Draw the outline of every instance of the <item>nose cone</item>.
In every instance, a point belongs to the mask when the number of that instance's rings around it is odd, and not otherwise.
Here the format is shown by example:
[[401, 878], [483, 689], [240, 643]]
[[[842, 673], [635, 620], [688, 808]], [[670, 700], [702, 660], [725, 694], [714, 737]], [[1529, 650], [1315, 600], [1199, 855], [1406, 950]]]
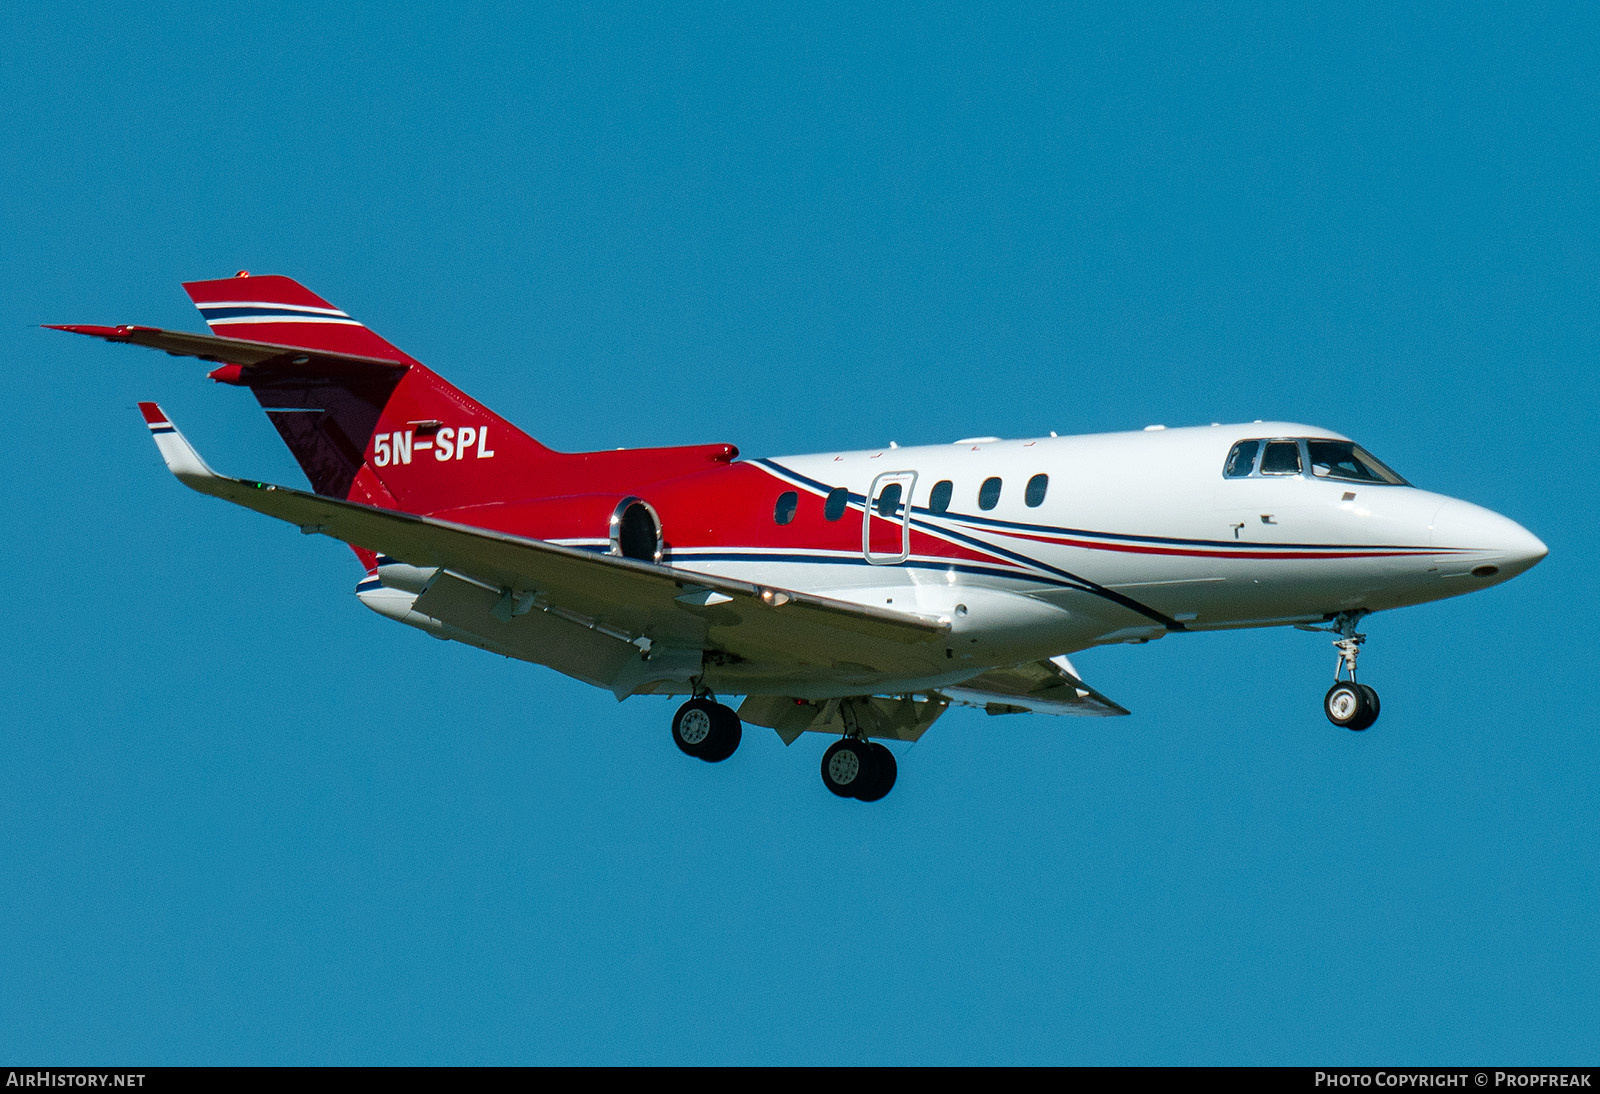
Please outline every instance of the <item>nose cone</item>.
[[1453, 551], [1449, 561], [1441, 563], [1441, 568], [1458, 569], [1478, 578], [1492, 581], [1508, 579], [1530, 568], [1546, 556], [1549, 550], [1544, 543], [1517, 523], [1487, 509], [1458, 500], [1449, 500], [1441, 507], [1433, 521], [1432, 544], [1436, 547]]

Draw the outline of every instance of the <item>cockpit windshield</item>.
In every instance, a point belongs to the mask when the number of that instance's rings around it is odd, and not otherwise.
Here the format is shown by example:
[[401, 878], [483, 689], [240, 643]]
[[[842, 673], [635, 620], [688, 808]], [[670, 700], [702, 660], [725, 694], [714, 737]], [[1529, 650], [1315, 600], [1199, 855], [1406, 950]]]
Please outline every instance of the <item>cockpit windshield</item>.
[[1406, 481], [1354, 442], [1310, 439], [1306, 442], [1311, 473], [1314, 477], [1360, 482], [1406, 485]]
[[1230, 478], [1248, 478], [1260, 476], [1301, 476], [1351, 482], [1391, 485], [1409, 485], [1404, 479], [1353, 442], [1327, 439], [1262, 438], [1242, 441], [1233, 447], [1224, 466], [1223, 476]]

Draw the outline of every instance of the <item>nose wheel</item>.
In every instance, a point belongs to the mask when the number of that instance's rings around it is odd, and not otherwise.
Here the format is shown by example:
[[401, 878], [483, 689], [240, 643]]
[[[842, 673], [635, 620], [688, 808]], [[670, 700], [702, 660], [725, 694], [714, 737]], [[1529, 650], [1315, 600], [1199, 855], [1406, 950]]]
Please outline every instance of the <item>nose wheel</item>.
[[1380, 711], [1379, 699], [1375, 690], [1369, 686], [1353, 682], [1337, 682], [1326, 693], [1324, 703], [1326, 716], [1335, 725], [1355, 731], [1365, 730], [1375, 722]]
[[1338, 652], [1335, 683], [1325, 695], [1324, 706], [1327, 717], [1334, 725], [1354, 731], [1363, 731], [1375, 722], [1380, 712], [1380, 700], [1374, 688], [1356, 681], [1358, 653], [1367, 636], [1354, 630], [1364, 612], [1345, 612], [1336, 617], [1333, 626], [1325, 629], [1339, 635], [1333, 643]]
[[742, 737], [742, 724], [736, 713], [728, 707], [716, 702], [708, 695], [693, 698], [681, 706], [672, 720], [672, 734], [675, 744], [686, 754], [708, 762], [719, 762], [728, 758], [737, 749]]

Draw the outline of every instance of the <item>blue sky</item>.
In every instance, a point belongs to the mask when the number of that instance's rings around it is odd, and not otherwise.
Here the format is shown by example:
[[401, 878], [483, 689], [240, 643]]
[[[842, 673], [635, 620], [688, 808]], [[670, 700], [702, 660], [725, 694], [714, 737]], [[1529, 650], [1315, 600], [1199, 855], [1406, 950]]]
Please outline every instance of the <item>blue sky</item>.
[[[849, 1062], [1593, 1063], [1600, 1026], [1600, 778], [1592, 448], [1600, 341], [1600, 21], [1588, 6], [1342, 4], [1321, 6], [980, 9], [962, 5], [718, 6], [192, 6], [34, 5], [7, 14], [2, 70], [0, 333], [15, 422], [4, 495], [15, 522], [0, 801], [0, 1058], [50, 1063]], [[1334, 658], [1325, 638], [1287, 630], [1194, 636], [1082, 653], [1079, 669], [1135, 715], [1115, 721], [949, 715], [900, 758], [900, 785], [873, 808], [832, 799], [816, 776], [822, 737], [789, 747], [758, 729], [719, 767], [686, 761], [669, 741], [670, 700], [616, 701], [546, 670], [429, 639], [362, 609], [348, 550], [185, 491], [163, 472], [133, 403], [157, 397], [219, 470], [299, 484], [299, 472], [248, 395], [208, 383], [195, 363], [37, 330], [39, 322], [128, 322], [201, 329], [178, 283], [243, 269], [298, 277], [551, 445], [569, 449], [731, 440], [748, 455], [1261, 418], [1304, 420], [1351, 434], [1418, 484], [1503, 511], [1548, 542], [1550, 558], [1507, 586], [1370, 620], [1362, 676], [1383, 692], [1383, 720], [1362, 736], [1333, 729], [1319, 710]]]

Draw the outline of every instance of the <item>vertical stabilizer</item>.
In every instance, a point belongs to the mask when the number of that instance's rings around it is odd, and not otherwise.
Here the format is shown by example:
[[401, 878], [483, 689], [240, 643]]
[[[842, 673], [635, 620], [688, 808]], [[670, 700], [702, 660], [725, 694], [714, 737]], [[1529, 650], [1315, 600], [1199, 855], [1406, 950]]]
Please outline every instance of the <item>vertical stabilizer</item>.
[[[338, 308], [288, 277], [239, 275], [231, 278], [187, 283], [184, 287], [216, 335], [309, 351], [247, 366], [229, 365], [212, 372], [213, 379], [251, 389], [319, 494], [415, 512], [427, 512], [534, 494], [548, 474], [551, 451]], [[369, 358], [369, 363], [321, 357], [318, 353]]]
[[244, 272], [231, 278], [185, 283], [184, 288], [216, 336], [378, 358], [408, 365], [417, 364], [415, 360], [342, 311], [290, 278], [275, 275], [251, 276]]

